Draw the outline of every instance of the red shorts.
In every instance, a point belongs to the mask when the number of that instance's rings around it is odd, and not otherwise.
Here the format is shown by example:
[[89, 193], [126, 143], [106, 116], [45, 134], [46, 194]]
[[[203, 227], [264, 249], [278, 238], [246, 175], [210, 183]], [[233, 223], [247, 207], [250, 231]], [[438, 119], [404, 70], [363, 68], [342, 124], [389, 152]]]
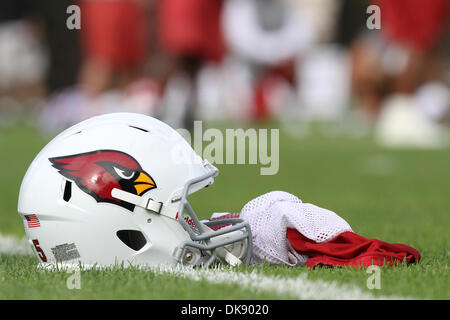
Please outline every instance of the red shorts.
[[162, 46], [165, 51], [174, 56], [194, 56], [204, 60], [220, 61], [225, 52], [225, 46], [221, 30], [221, 18], [222, 0], [159, 0], [158, 11], [159, 39]]
[[81, 42], [83, 53], [86, 58], [98, 59], [109, 64], [115, 68], [129, 69], [137, 67], [144, 62], [147, 56], [148, 46], [148, 29], [146, 13], [141, 1], [129, 0], [79, 0], [81, 12]]
[[450, 0], [433, 0], [429, 1], [423, 0], [373, 0], [372, 2], [380, 7], [381, 21], [381, 31], [384, 32], [389, 39], [398, 43], [409, 45], [427, 51], [432, 49], [438, 42], [443, 32], [448, 21], [450, 5]]

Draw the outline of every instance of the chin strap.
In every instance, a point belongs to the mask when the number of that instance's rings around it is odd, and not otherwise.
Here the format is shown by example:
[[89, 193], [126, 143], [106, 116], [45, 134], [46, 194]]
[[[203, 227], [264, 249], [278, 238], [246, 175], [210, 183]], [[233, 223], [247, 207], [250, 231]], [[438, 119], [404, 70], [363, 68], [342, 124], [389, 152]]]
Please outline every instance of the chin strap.
[[217, 250], [217, 255], [221, 258], [225, 260], [229, 265], [233, 266], [237, 266], [242, 264], [242, 260], [237, 257], [231, 253], [224, 247], [219, 247], [215, 250]]
[[122, 201], [127, 202], [146, 209], [153, 212], [170, 218], [178, 221], [178, 208], [170, 206], [165, 205], [161, 202], [155, 201], [150, 198], [144, 198], [128, 192], [115, 188], [111, 191], [111, 196]]

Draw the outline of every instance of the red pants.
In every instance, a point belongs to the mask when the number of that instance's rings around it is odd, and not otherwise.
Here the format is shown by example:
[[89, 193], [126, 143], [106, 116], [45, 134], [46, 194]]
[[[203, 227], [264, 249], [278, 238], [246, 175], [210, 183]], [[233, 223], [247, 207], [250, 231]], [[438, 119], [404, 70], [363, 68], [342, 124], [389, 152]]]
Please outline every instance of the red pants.
[[158, 11], [159, 39], [162, 46], [168, 53], [174, 56], [194, 56], [204, 60], [220, 61], [225, 51], [225, 47], [222, 35], [220, 19], [222, 4], [222, 0], [159, 0]]
[[450, 5], [450, 0], [434, 0], [430, 1], [422, 0], [373, 0], [372, 2], [380, 7], [381, 17], [381, 32], [384, 32], [388, 38], [395, 42], [412, 46], [427, 51], [433, 48], [437, 43], [444, 30], [449, 15]]
[[144, 62], [147, 55], [148, 47], [148, 28], [145, 10], [141, 2], [136, 0], [79, 0], [81, 11], [81, 41], [84, 57], [89, 58], [98, 59], [109, 64], [115, 68], [135, 68]]

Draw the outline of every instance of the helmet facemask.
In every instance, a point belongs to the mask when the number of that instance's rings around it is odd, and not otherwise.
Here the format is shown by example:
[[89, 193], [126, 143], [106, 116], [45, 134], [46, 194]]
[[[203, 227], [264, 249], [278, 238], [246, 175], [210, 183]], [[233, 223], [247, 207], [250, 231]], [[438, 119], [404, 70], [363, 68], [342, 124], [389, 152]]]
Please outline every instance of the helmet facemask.
[[[193, 189], [200, 184], [208, 186], [218, 173], [218, 169], [204, 160], [204, 167], [208, 170], [205, 174], [187, 181], [182, 189], [181, 196], [172, 199], [172, 203], [179, 202], [178, 207], [164, 205], [163, 203], [133, 195], [116, 189], [112, 191], [114, 197], [141, 207], [154, 213], [160, 214], [176, 220], [180, 223], [184, 230], [189, 234], [190, 240], [183, 241], [174, 251], [173, 255], [177, 262], [184, 265], [202, 266], [208, 267], [218, 262], [232, 265], [249, 264], [252, 253], [252, 237], [249, 223], [239, 218], [223, 219], [219, 221], [200, 221], [191, 205], [187, 199], [188, 195], [194, 192]], [[213, 230], [212, 227], [220, 225], [228, 225], [218, 230]]]

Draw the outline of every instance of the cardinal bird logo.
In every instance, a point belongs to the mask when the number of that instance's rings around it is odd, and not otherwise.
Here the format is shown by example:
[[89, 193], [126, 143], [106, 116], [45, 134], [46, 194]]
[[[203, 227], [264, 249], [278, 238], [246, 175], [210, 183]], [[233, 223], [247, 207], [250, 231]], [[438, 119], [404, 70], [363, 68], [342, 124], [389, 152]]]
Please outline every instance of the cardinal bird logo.
[[123, 152], [114, 150], [98, 150], [96, 151], [65, 156], [49, 158], [49, 160], [62, 176], [75, 183], [82, 190], [91, 196], [98, 202], [105, 202], [115, 204], [127, 209], [133, 212], [135, 206], [131, 204], [112, 197], [111, 191], [115, 188], [140, 196], [148, 191], [157, 187], [152, 177], [144, 171], [138, 162], [131, 156]]

